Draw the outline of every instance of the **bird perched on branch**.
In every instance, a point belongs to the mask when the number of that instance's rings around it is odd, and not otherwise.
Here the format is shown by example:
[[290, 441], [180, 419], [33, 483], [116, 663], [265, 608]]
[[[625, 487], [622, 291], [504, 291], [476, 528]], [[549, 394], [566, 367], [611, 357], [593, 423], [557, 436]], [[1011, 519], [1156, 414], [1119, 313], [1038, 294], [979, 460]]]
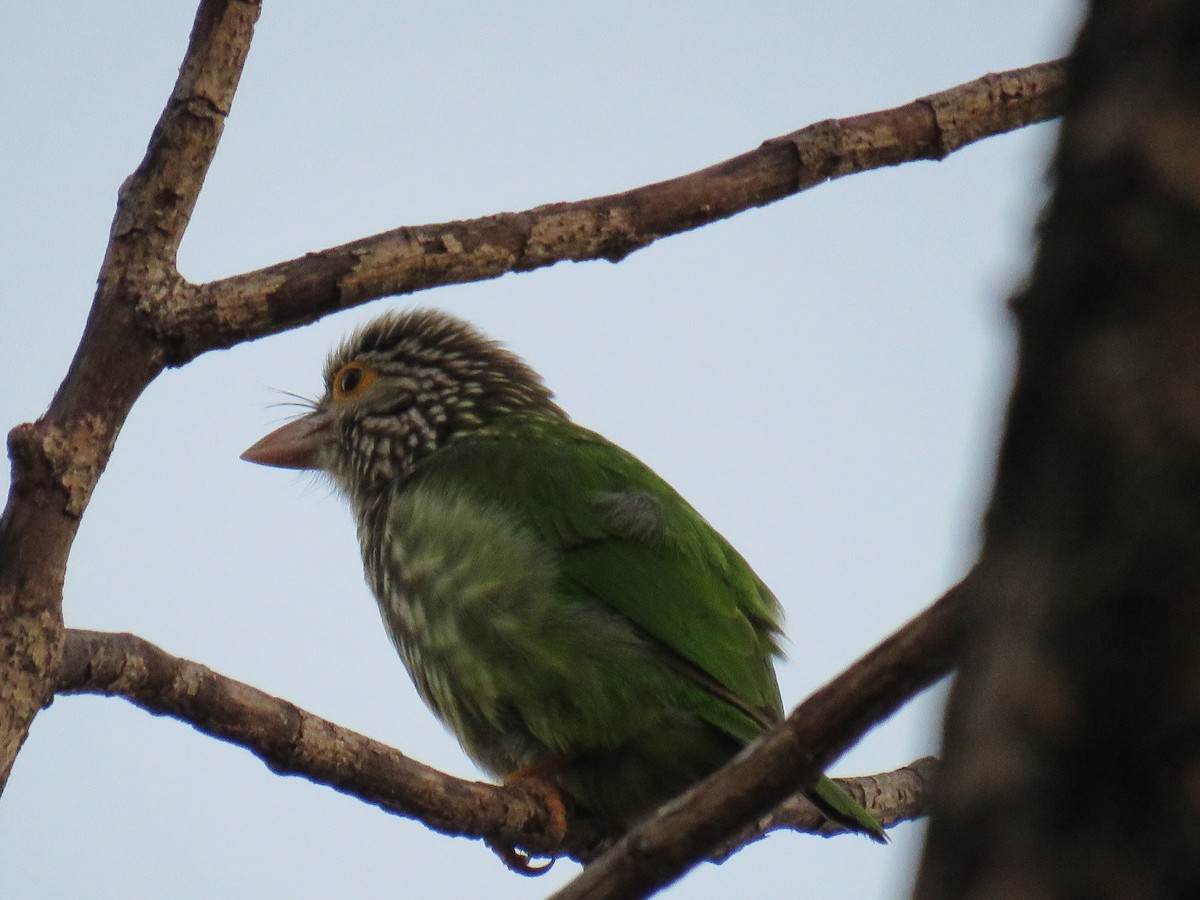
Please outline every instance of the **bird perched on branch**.
[[[327, 472], [354, 510], [368, 584], [377, 598], [384, 624], [422, 697], [482, 769], [507, 780], [537, 779], [616, 834], [720, 766], [784, 715], [772, 660], [779, 653], [781, 611], [774, 596], [737, 552], [680, 495], [633, 455], [568, 419], [538, 375], [523, 361], [461, 320], [439, 312], [420, 310], [382, 316], [356, 331], [330, 356], [325, 369], [325, 392], [312, 411], [264, 437], [242, 455], [252, 463]], [[824, 776], [808, 793], [826, 815], [881, 842], [887, 838], [879, 824], [841, 788]]]

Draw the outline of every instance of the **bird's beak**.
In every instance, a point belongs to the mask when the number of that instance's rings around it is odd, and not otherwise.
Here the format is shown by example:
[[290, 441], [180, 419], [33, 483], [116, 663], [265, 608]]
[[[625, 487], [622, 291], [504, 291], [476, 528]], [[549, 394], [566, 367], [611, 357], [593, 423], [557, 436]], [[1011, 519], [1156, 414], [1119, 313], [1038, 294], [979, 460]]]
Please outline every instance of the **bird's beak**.
[[258, 441], [241, 454], [240, 459], [267, 466], [296, 469], [312, 469], [319, 468], [317, 461], [318, 453], [326, 439], [331, 419], [323, 412], [318, 410], [303, 416], [273, 431]]

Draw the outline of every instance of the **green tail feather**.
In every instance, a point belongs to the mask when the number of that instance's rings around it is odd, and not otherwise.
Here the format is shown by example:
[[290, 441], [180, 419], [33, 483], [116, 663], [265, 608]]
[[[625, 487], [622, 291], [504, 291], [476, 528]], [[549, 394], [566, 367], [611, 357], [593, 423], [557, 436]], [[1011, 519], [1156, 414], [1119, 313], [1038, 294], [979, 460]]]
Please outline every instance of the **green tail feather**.
[[827, 818], [854, 831], [863, 833], [878, 843], [888, 843], [890, 839], [884, 829], [872, 815], [842, 788], [823, 774], [814, 787], [805, 794]]

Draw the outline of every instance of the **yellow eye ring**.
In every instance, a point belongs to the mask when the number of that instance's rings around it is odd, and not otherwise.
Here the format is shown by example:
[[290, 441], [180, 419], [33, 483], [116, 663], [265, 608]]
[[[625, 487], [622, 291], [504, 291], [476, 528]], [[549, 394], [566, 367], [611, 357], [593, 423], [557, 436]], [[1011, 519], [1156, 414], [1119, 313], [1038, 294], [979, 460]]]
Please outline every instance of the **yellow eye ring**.
[[358, 361], [353, 361], [343, 366], [334, 374], [331, 385], [333, 398], [338, 401], [349, 400], [361, 395], [374, 383], [378, 376], [378, 372], [373, 368]]

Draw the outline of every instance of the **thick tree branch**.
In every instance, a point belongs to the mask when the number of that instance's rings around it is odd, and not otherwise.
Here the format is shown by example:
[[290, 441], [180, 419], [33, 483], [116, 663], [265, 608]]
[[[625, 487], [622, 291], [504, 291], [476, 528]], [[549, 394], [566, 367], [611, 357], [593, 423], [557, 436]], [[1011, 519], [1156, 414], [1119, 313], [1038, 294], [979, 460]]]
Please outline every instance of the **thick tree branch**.
[[982, 588], [978, 568], [936, 602], [796, 708], [786, 720], [739, 757], [631, 831], [554, 896], [558, 900], [644, 897], [677, 879], [693, 865], [713, 855], [720, 844], [772, 809], [783, 798], [814, 782], [824, 768], [874, 724], [891, 714], [906, 700], [948, 672], [956, 661], [960, 637], [961, 611]]
[[62, 639], [61, 591], [69, 549], [96, 482], [107, 463], [118, 432], [136, 398], [162, 368], [161, 346], [137, 319], [136, 310], [171, 292], [180, 283], [174, 269], [175, 253], [215, 149], [224, 115], [230, 104], [258, 10], [257, 4], [230, 0], [206, 0], [201, 4], [173, 96], [155, 130], [141, 166], [124, 184], [87, 326], [71, 365], [46, 414], [35, 423], [15, 427], [7, 437], [13, 476], [7, 504], [0, 522], [0, 791], [36, 711], [51, 699]]
[[134, 635], [68, 630], [58, 691], [62, 693], [97, 693], [121, 696], [152, 713], [173, 716], [214, 737], [247, 748], [278, 774], [300, 775], [399, 814], [419, 819], [434, 829], [451, 835], [484, 836], [501, 843], [526, 845], [533, 853], [553, 850], [548, 814], [534, 793], [455, 778], [418, 763], [386, 745], [336, 725], [255, 688], [219, 674], [202, 665], [172, 655]]
[[406, 294], [439, 285], [486, 280], [512, 271], [527, 271], [566, 260], [620, 259], [650, 243], [783, 198], [843, 175], [920, 159], [939, 159], [972, 142], [1057, 116], [1061, 105], [1064, 63], [1055, 61], [984, 77], [893, 109], [819, 123], [763, 143], [759, 148], [692, 174], [613, 195], [470, 220], [400, 228], [197, 288], [195, 293], [180, 293], [172, 303], [147, 309], [171, 349], [170, 364], [182, 364], [200, 353], [307, 324], [325, 315], [384, 296]]
[[[185, 721], [201, 732], [249, 750], [276, 773], [301, 776], [450, 835], [483, 838], [500, 845], [519, 846], [537, 855], [565, 855], [588, 860], [605, 838], [586, 820], [573, 817], [565, 843], [556, 843], [551, 816], [540, 795], [515, 786], [503, 787], [456, 778], [414, 761], [393, 748], [321, 718], [294, 705], [186, 659], [179, 658], [134, 635], [68, 630], [57, 690], [60, 694], [88, 693], [122, 697], [155, 715], [166, 715]], [[838, 780], [886, 825], [924, 815], [934, 763], [926, 759], [892, 772]], [[804, 797], [793, 797], [715, 850], [714, 857], [724, 858], [770, 832], [781, 829], [830, 835], [844, 830], [828, 822]]]

